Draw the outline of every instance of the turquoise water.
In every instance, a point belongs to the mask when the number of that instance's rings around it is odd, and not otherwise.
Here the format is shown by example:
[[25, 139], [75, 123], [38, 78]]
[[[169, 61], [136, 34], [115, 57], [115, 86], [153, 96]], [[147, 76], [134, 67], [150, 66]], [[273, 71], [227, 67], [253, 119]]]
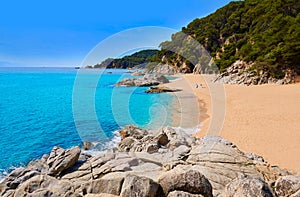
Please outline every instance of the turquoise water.
[[[172, 100], [172, 96], [168, 94], [148, 94], [144, 93], [145, 87], [138, 88], [118, 87], [113, 86], [119, 79], [131, 76], [123, 70], [107, 70], [102, 73], [98, 84], [94, 84], [89, 80], [96, 76], [99, 77], [99, 73], [94, 73], [90, 71], [84, 74], [84, 78], [79, 85], [77, 83], [76, 90], [83, 97], [74, 101], [74, 84], [78, 70], [71, 68], [0, 68], [0, 156], [0, 168], [2, 172], [9, 170], [13, 166], [25, 165], [32, 160], [36, 159], [47, 153], [56, 145], [66, 148], [76, 145], [80, 145], [83, 141], [90, 141], [98, 143], [97, 149], [105, 149], [109, 143], [115, 136], [115, 131], [128, 124], [136, 124], [144, 128], [154, 126], [148, 124], [152, 121], [161, 124], [168, 124], [172, 121], [168, 114], [168, 105]], [[89, 92], [95, 91], [93, 97], [95, 105], [84, 99]], [[95, 107], [96, 121], [90, 114], [84, 112], [91, 107]], [[74, 107], [78, 109], [79, 115], [75, 117], [73, 113]], [[82, 99], [88, 103], [88, 104], [79, 100]]]

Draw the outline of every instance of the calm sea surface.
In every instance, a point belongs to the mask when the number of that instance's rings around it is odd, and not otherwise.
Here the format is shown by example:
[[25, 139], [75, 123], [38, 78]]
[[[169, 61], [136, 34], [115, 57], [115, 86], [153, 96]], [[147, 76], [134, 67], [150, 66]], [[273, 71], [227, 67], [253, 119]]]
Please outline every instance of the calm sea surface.
[[[80, 144], [84, 141], [89, 141], [97, 143], [96, 149], [104, 149], [111, 145], [111, 141], [115, 138], [115, 131], [128, 124], [136, 124], [142, 127], [149, 127], [151, 122], [165, 125], [171, 123], [171, 118], [169, 117], [168, 106], [172, 101], [172, 96], [168, 94], [147, 94], [143, 92], [148, 88], [113, 87], [113, 85], [122, 78], [131, 76], [123, 70], [105, 70], [102, 72], [89, 71], [79, 76], [77, 74], [78, 70], [71, 68], [0, 68], [0, 173], [4, 173], [13, 167], [25, 165], [32, 160], [36, 159], [47, 153], [56, 145], [66, 148]], [[94, 77], [99, 78], [98, 84], [93, 83]], [[89, 97], [94, 90], [93, 103]], [[74, 83], [77, 76], [77, 83], [74, 91]], [[76, 108], [75, 118], [73, 116], [74, 108]], [[92, 114], [91, 109], [94, 110]]]

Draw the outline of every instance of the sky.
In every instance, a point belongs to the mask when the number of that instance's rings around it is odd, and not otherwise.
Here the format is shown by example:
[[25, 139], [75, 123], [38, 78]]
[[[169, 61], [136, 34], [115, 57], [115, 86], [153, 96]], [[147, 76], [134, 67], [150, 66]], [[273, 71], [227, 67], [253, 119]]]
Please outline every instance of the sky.
[[[156, 26], [179, 31], [183, 27], [196, 18], [200, 18], [212, 13], [221, 7], [229, 3], [229, 0], [155, 0], [148, 1], [134, 0], [88, 0], [84, 1], [75, 0], [71, 1], [67, 0], [54, 0], [48, 1], [28, 0], [24, 1], [20, 0], [0, 1], [0, 66], [10, 67], [17, 66], [34, 67], [36, 66], [47, 67], [79, 66], [92, 49], [104, 40], [120, 32], [133, 28], [138, 28], [146, 26]], [[163, 42], [166, 38], [170, 38], [169, 34], [156, 39], [154, 45], [160, 38]]]

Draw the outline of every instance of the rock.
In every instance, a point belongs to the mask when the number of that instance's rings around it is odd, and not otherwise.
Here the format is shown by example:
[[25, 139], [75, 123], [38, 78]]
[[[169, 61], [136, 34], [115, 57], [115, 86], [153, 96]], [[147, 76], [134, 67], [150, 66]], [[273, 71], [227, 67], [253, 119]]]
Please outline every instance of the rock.
[[94, 179], [96, 179], [108, 173], [115, 172], [121, 172], [132, 171], [131, 167], [139, 165], [139, 161], [138, 159], [133, 157], [128, 156], [124, 158], [117, 158], [108, 161], [103, 165], [99, 167], [95, 168], [92, 169], [92, 175]]
[[133, 73], [132, 72], [131, 76], [144, 76], [145, 74], [145, 73], [141, 71], [137, 71]]
[[265, 70], [258, 70], [254, 65], [254, 63], [248, 63], [244, 61], [238, 60], [237, 60], [222, 73], [218, 75], [214, 81], [217, 82], [232, 84], [249, 85], [273, 84], [281, 85], [286, 84], [288, 84], [294, 82], [295, 74], [295, 72], [290, 70], [291, 69], [281, 70], [285, 74], [284, 78], [280, 79], [275, 78], [270, 75], [269, 71]]
[[157, 196], [157, 193], [159, 189], [159, 185], [157, 183], [150, 179], [145, 177], [141, 177], [134, 175], [127, 175], [125, 178], [120, 196], [123, 197], [153, 197]]
[[258, 178], [253, 178], [246, 176], [242, 175], [232, 182], [227, 185], [225, 189], [225, 196], [235, 196], [254, 197], [252, 196], [261, 197], [273, 197], [274, 195], [272, 192], [271, 188], [262, 180]]
[[80, 153], [81, 152], [79, 147], [74, 147], [70, 149], [65, 150], [62, 148], [55, 146], [52, 150], [48, 159], [47, 158], [47, 163], [49, 166], [49, 170], [48, 174], [56, 176], [61, 174], [63, 171], [68, 169], [74, 165], [78, 160]]
[[195, 165], [192, 167], [197, 170], [203, 174], [211, 183], [213, 188], [213, 193], [215, 197], [222, 194], [225, 188], [225, 186], [242, 174], [245, 174], [251, 177], [258, 178], [264, 180], [263, 172], [259, 172], [252, 160], [247, 157], [233, 144], [219, 137], [207, 136], [196, 142], [198, 143], [194, 146], [193, 146], [186, 161], [187, 163]]
[[121, 151], [128, 151], [126, 152], [130, 151], [130, 150], [133, 146], [136, 140], [132, 137], [128, 137], [124, 139], [118, 144], [118, 149]]
[[171, 89], [167, 87], [159, 86], [153, 86], [155, 87], [150, 87], [149, 89], [144, 92], [149, 93], [159, 93], [172, 92], [176, 92], [180, 90], [175, 89]]
[[40, 194], [41, 190], [43, 190], [42, 194], [57, 194], [52, 196], [62, 196], [70, 191], [75, 192], [72, 188], [72, 186], [71, 182], [58, 180], [50, 176], [46, 175], [39, 175], [34, 177], [33, 177], [25, 182], [19, 187], [17, 188], [15, 192], [15, 196], [37, 196]]
[[[197, 140], [186, 133], [182, 130], [165, 127], [156, 132], [143, 130], [133, 125], [124, 128], [120, 133], [122, 140], [119, 145], [120, 151], [115, 148], [101, 152], [95, 156], [80, 154], [80, 148], [76, 147], [66, 150], [55, 146], [49, 155], [44, 155], [41, 160], [32, 161], [24, 168], [19, 168], [10, 173], [0, 184], [0, 196], [76, 196], [134, 196], [133, 192], [138, 196], [189, 196], [193, 197], [208, 196], [274, 196], [268, 185], [273, 185], [278, 196], [288, 196], [295, 197], [300, 196], [300, 177], [278, 167], [269, 165], [262, 157], [254, 154], [241, 152], [233, 143], [219, 137], [209, 136]], [[79, 154], [82, 158], [78, 159]]]
[[100, 178], [102, 179], [94, 180], [85, 185], [84, 188], [88, 194], [89, 193], [98, 194], [103, 193], [115, 195], [119, 196], [121, 191], [122, 186], [124, 181], [125, 174], [123, 173], [110, 173]]
[[83, 197], [118, 197], [118, 196], [110, 194], [102, 193], [100, 194], [88, 194]]
[[114, 85], [117, 86], [136, 86], [143, 87], [150, 86], [154, 86], [165, 83], [168, 83], [169, 81], [167, 78], [162, 75], [151, 75], [147, 74], [140, 78], [126, 78], [122, 80], [116, 84]]
[[201, 65], [202, 64], [196, 64], [193, 70], [193, 74], [200, 74], [204, 73], [203, 69]]
[[132, 137], [136, 139], [141, 139], [148, 134], [148, 131], [146, 130], [141, 129], [138, 127], [134, 125], [127, 125], [125, 128], [119, 131], [121, 138], [122, 139], [126, 138], [127, 137]]
[[93, 147], [94, 147], [93, 143], [89, 142], [85, 141], [87, 142], [83, 142], [82, 146], [83, 150], [88, 150], [92, 148]]
[[300, 189], [299, 191], [291, 195], [291, 197], [300, 197]]
[[165, 64], [160, 63], [158, 64], [154, 67], [153, 68], [148, 70], [149, 73], [161, 74], [168, 75], [173, 75], [177, 73], [177, 72], [174, 67], [170, 66], [171, 65]]
[[188, 192], [194, 194], [200, 194], [206, 197], [212, 197], [212, 187], [210, 183], [206, 178], [206, 177], [199, 172], [200, 171], [192, 170], [185, 170], [183, 169], [178, 166], [173, 169], [169, 171], [162, 175], [159, 179], [159, 183], [163, 189], [163, 190], [166, 196], [170, 192], [178, 190], [179, 191], [183, 191]]
[[166, 147], [172, 150], [173, 150], [181, 145], [191, 146], [195, 141], [195, 138], [187, 134], [183, 131], [179, 129], [176, 130], [170, 127], [165, 127], [160, 131], [166, 134], [168, 138], [169, 142]]
[[168, 136], [163, 132], [159, 133], [155, 138], [157, 140], [157, 144], [160, 146], [166, 146], [169, 142]]
[[276, 181], [275, 186], [275, 191], [277, 195], [282, 196], [290, 196], [298, 191], [300, 191], [300, 176], [293, 175], [290, 175], [281, 177]]
[[192, 194], [187, 192], [179, 191], [173, 191], [169, 193], [167, 197], [203, 197], [203, 195], [199, 194]]

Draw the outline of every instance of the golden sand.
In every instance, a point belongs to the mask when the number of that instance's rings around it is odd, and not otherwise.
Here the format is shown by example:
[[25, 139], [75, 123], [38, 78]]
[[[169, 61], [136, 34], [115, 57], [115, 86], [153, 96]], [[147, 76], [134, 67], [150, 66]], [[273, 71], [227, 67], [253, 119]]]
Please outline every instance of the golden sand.
[[[224, 123], [220, 133], [220, 136], [234, 143], [244, 152], [251, 152], [263, 156], [266, 161], [273, 165], [277, 165], [288, 170], [296, 171], [300, 171], [300, 83], [288, 85], [270, 85], [252, 86], [224, 85], [225, 89], [225, 96], [226, 111]], [[189, 74], [181, 76], [185, 79], [176, 83], [189, 83], [190, 88], [198, 98], [200, 109], [200, 120], [203, 124], [200, 131], [196, 134], [198, 138], [206, 135], [211, 122], [212, 117], [213, 102], [216, 110], [219, 100], [218, 96], [211, 97], [209, 85], [203, 76]]]

